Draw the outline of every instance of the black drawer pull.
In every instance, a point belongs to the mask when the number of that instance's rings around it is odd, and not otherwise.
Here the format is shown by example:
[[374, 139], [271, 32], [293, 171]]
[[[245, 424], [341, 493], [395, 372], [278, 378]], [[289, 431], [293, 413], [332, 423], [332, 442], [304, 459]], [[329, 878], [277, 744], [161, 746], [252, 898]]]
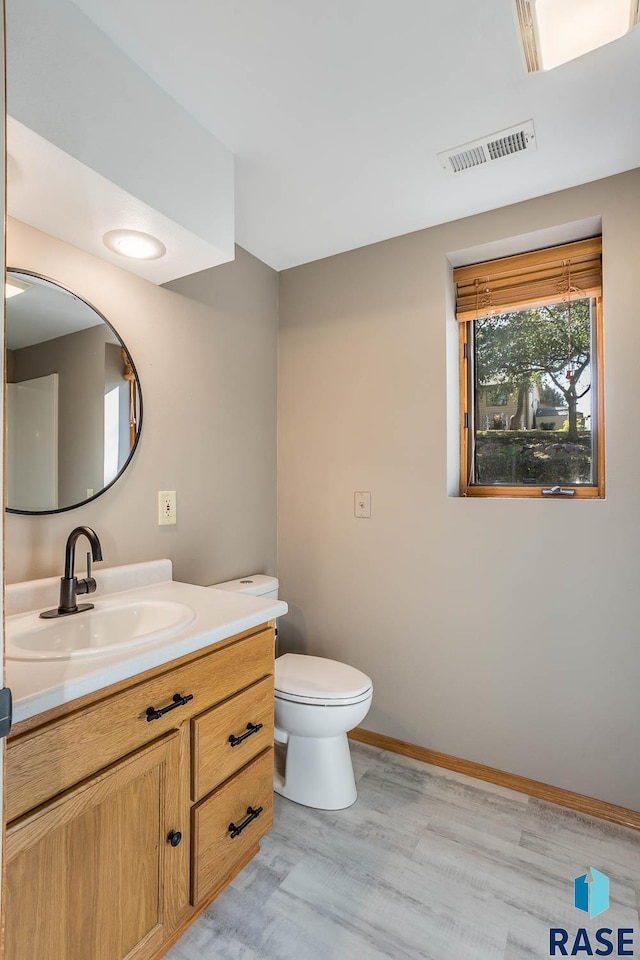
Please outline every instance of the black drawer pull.
[[228, 741], [232, 747], [234, 747], [242, 742], [248, 737], [262, 729], [263, 725], [262, 723], [254, 724], [250, 722], [247, 725], [246, 732], [239, 737], [232, 734], [228, 737]]
[[233, 823], [229, 824], [228, 829], [231, 839], [235, 838], [241, 834], [245, 827], [260, 815], [263, 811], [263, 807], [259, 807], [254, 810], [250, 805], [247, 809], [247, 816], [245, 820], [237, 826]]
[[182, 837], [182, 833], [179, 831], [172, 831], [167, 835], [167, 840], [172, 847], [177, 847], [181, 843]]
[[148, 722], [159, 719], [167, 713], [188, 702], [193, 699], [193, 695], [182, 696], [180, 693], [174, 694], [172, 703], [160, 709], [159, 710], [152, 706], [147, 708], [146, 713], [146, 718]]

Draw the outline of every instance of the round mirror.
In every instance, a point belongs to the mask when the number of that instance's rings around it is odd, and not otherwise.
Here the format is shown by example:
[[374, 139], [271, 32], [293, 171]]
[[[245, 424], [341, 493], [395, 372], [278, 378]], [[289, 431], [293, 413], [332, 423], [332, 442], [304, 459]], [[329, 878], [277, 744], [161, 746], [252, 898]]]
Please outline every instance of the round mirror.
[[142, 398], [138, 377], [130, 354], [111, 324], [89, 303], [53, 281], [27, 271], [12, 269], [6, 270], [7, 488], [7, 511], [24, 514], [49, 514], [71, 509], [98, 497], [118, 479], [131, 459], [139, 439], [142, 420]]

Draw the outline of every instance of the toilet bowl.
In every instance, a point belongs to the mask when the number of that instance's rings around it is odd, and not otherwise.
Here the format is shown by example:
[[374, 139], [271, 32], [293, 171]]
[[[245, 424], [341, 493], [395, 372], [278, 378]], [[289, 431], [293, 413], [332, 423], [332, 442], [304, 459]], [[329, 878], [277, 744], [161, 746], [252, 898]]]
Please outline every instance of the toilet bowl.
[[[281, 795], [300, 804], [320, 809], [335, 810], [351, 806], [357, 798], [357, 794], [347, 734], [365, 718], [372, 703], [373, 687], [371, 679], [354, 667], [326, 658], [296, 654], [286, 654], [275, 659], [275, 735], [277, 760], [274, 775], [274, 790]], [[259, 575], [252, 575], [240, 579], [212, 585], [216, 588], [274, 598], [278, 596], [278, 579]]]
[[364, 673], [350, 666], [330, 659], [286, 653], [277, 659], [275, 665], [275, 740], [287, 748], [283, 771], [276, 770], [274, 785], [276, 792], [300, 804], [321, 809], [333, 810], [346, 808], [355, 802], [357, 793], [347, 734], [362, 721], [370, 709], [373, 693], [372, 682]]

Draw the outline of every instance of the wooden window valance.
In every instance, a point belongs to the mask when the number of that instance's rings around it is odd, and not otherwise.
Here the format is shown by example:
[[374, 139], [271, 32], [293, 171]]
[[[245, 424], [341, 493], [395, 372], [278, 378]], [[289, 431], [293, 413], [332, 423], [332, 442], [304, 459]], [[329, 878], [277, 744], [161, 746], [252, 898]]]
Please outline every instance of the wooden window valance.
[[598, 237], [564, 245], [454, 269], [453, 276], [456, 287], [456, 318], [463, 322], [514, 309], [539, 306], [559, 301], [565, 298], [592, 297], [600, 295], [602, 284], [602, 269], [601, 265], [602, 237]]

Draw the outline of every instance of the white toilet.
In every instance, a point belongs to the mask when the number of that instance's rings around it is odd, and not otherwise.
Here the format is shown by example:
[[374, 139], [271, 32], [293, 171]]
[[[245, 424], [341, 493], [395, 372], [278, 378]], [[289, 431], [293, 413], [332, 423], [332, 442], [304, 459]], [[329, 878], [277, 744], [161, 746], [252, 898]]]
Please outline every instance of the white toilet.
[[[276, 792], [298, 803], [315, 808], [332, 810], [346, 808], [355, 802], [357, 794], [348, 741], [346, 734], [363, 720], [370, 709], [373, 693], [372, 681], [365, 674], [350, 666], [330, 659], [296, 654], [287, 654], [275, 660], [275, 741], [286, 754], [281, 770], [277, 767], [274, 776], [274, 788]], [[212, 586], [218, 589], [231, 590], [276, 599], [278, 594], [278, 579], [260, 575], [254, 575]]]

